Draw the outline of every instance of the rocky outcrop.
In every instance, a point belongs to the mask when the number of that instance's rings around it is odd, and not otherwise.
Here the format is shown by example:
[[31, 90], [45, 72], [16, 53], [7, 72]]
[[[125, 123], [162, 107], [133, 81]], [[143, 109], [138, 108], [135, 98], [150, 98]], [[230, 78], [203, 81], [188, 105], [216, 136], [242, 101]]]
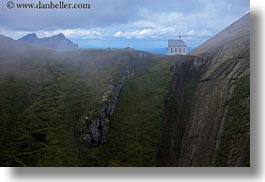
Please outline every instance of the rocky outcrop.
[[81, 141], [89, 145], [95, 145], [103, 144], [107, 142], [107, 136], [110, 126], [110, 119], [112, 115], [115, 110], [121, 90], [126, 82], [130, 77], [134, 75], [135, 71], [142, 65], [143, 60], [148, 59], [152, 56], [151, 54], [143, 51], [126, 50], [124, 53], [131, 59], [127, 64], [126, 68], [124, 69], [119, 81], [110, 80], [108, 85], [106, 87], [102, 97], [103, 106], [100, 112], [95, 119], [91, 119], [86, 115], [83, 116], [80, 122], [80, 130], [79, 132]]
[[167, 118], [163, 127], [160, 148], [158, 154], [158, 162], [160, 166], [250, 166], [249, 126], [250, 120], [249, 116], [250, 60], [250, 33], [249, 14], [248, 14], [208, 41], [191, 53], [195, 57], [178, 57], [177, 62], [174, 68], [171, 88], [167, 105]]
[[102, 97], [103, 106], [101, 112], [99, 113], [97, 118], [91, 121], [89, 121], [89, 117], [85, 116], [83, 116], [80, 122], [81, 123], [80, 132], [81, 141], [89, 145], [96, 145], [106, 143], [107, 139], [107, 135], [109, 130], [110, 124], [110, 119], [115, 109], [118, 99], [121, 90], [124, 85], [129, 77], [131, 77], [134, 73], [134, 66], [132, 62], [130, 62], [124, 70], [119, 82], [115, 84], [112, 79], [110, 82], [106, 87], [104, 93]]

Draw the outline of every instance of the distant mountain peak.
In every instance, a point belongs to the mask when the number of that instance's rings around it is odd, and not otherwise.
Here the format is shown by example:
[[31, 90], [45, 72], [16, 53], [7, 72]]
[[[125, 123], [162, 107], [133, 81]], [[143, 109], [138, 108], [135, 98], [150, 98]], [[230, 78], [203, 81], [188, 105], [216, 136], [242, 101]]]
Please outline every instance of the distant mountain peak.
[[34, 41], [38, 40], [38, 38], [36, 34], [34, 33], [30, 34], [29, 34], [19, 39], [19, 40], [26, 41]]
[[78, 45], [73, 43], [72, 41], [66, 38], [64, 34], [60, 33], [56, 35], [50, 36], [51, 37], [38, 38], [36, 34], [34, 33], [30, 34], [29, 34], [19, 39], [19, 41], [27, 42], [33, 44], [39, 45], [47, 48], [58, 49], [74, 49], [78, 48]]
[[66, 38], [64, 34], [63, 33], [59, 33], [59, 34], [52, 36], [53, 37]]
[[37, 37], [36, 33], [30, 33], [32, 34], [28, 34], [28, 36], [36, 37], [37, 39]]

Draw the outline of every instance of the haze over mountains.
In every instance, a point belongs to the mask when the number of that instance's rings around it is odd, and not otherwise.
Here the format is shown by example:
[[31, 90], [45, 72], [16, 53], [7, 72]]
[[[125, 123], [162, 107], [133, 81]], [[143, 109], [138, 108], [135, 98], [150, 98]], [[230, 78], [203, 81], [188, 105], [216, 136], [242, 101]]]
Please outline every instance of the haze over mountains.
[[248, 14], [194, 50], [188, 56], [171, 56], [159, 55], [133, 49], [87, 50], [73, 48], [73, 44], [62, 35], [39, 39], [34, 33], [20, 39], [16, 40], [0, 35], [0, 144], [0, 166], [7, 166], [250, 166], [249, 101], [250, 95], [250, 15]]
[[39, 45], [44, 47], [49, 48], [60, 50], [70, 49], [74, 49], [78, 48], [78, 45], [73, 43], [72, 41], [68, 39], [61, 33], [60, 34], [49, 37], [42, 38], [38, 38], [36, 34], [34, 33], [30, 34], [29, 34], [19, 39], [19, 41], [27, 42], [32, 44]]

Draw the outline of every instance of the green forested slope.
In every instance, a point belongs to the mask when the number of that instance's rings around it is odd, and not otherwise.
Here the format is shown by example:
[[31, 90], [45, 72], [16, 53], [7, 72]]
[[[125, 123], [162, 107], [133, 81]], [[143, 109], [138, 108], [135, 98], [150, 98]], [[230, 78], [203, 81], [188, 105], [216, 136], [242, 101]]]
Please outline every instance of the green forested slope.
[[[160, 125], [163, 119], [164, 111], [164, 104], [171, 73], [170, 69], [175, 59], [157, 56], [153, 56], [143, 59], [144, 53], [124, 50], [90, 50], [56, 51], [33, 46], [12, 40], [0, 35], [1, 42], [0, 49], [0, 144], [0, 166], [151, 166], [156, 164], [156, 151], [159, 143], [160, 131]], [[108, 142], [104, 145], [92, 146], [85, 144], [80, 139], [80, 120], [85, 115], [91, 118], [97, 118], [103, 104], [102, 96], [107, 85], [111, 82], [119, 82], [121, 75], [127, 64], [134, 60], [134, 75], [127, 82], [122, 90], [116, 109], [112, 118]]]
[[83, 166], [156, 166], [156, 156], [160, 138], [160, 133], [161, 125], [165, 117], [164, 108], [165, 103], [171, 78], [171, 68], [175, 61], [173, 58], [154, 58], [151, 60], [147, 60], [138, 67], [134, 76], [128, 80], [121, 93], [116, 110], [111, 120], [111, 124], [108, 142], [106, 144], [92, 148], [82, 148], [82, 156]]

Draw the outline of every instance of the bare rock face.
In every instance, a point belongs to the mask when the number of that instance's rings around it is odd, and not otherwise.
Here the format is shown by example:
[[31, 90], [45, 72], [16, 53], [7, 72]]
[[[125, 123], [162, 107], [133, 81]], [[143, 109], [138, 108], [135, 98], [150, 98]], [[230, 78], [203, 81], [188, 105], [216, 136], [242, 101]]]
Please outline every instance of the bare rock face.
[[80, 122], [83, 123], [82, 127], [80, 128], [80, 132], [81, 140], [89, 145], [96, 145], [106, 143], [107, 139], [107, 135], [109, 130], [110, 124], [110, 118], [112, 115], [115, 109], [118, 99], [121, 90], [124, 85], [129, 77], [131, 77], [134, 73], [133, 64], [128, 64], [122, 75], [118, 84], [114, 84], [111, 80], [110, 82], [105, 89], [104, 93], [102, 97], [102, 100], [104, 104], [102, 109], [99, 115], [96, 119], [92, 121], [88, 121], [88, 119], [85, 115]]
[[199, 80], [198, 74], [202, 67], [206, 65], [207, 61], [201, 58], [192, 56], [177, 56], [177, 63], [174, 65], [173, 70], [172, 81], [166, 106], [166, 121], [162, 127], [162, 133], [159, 152], [158, 153], [158, 161], [159, 165], [164, 166], [176, 166], [178, 160], [180, 155], [183, 136], [185, 131], [185, 127], [190, 118], [190, 110], [196, 82]]
[[250, 166], [249, 126], [250, 120], [249, 116], [250, 60], [250, 18], [248, 14], [190, 53], [195, 57], [178, 57], [177, 63], [174, 67], [171, 89], [167, 106], [168, 117], [163, 127], [160, 148], [158, 153], [159, 165], [164, 166]]
[[142, 59], [147, 59], [151, 54], [141, 51], [136, 51], [128, 50], [128, 54], [131, 58], [123, 72], [118, 84], [113, 82], [111, 79], [109, 83], [106, 87], [102, 97], [103, 106], [101, 111], [95, 119], [91, 121], [87, 116], [83, 116], [80, 122], [80, 137], [81, 141], [89, 145], [95, 146], [106, 143], [107, 141], [108, 132], [110, 127], [110, 120], [112, 115], [115, 110], [119, 97], [121, 90], [126, 82], [130, 77], [134, 75], [135, 70], [138, 64], [141, 64]]

